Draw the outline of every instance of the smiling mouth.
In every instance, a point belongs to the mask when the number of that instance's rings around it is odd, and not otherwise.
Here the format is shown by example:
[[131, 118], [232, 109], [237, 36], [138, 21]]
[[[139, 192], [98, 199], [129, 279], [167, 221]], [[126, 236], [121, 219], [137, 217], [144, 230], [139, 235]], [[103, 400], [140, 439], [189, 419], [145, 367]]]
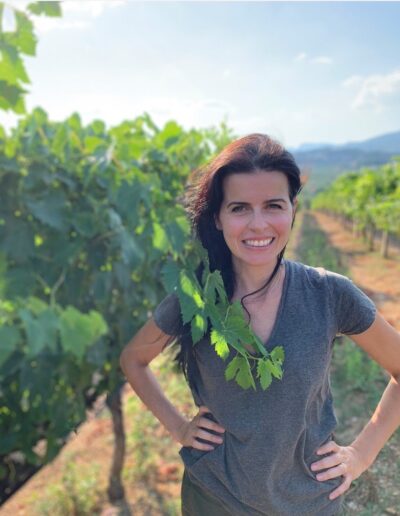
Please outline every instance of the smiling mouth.
[[272, 244], [272, 243], [275, 239], [274, 237], [266, 239], [260, 240], [247, 239], [242, 241], [246, 247], [259, 248], [263, 248], [267, 247]]

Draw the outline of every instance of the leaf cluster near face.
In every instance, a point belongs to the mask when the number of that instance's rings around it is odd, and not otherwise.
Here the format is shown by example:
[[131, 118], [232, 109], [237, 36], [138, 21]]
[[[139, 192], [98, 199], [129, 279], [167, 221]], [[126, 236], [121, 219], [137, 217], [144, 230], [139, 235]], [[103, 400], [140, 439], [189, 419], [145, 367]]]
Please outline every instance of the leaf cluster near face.
[[[244, 318], [242, 306], [238, 300], [230, 303], [227, 296], [221, 274], [219, 270], [210, 271], [207, 251], [196, 241], [194, 248], [198, 263], [202, 262], [204, 267], [200, 284], [195, 274], [196, 266], [191, 265], [197, 260], [186, 260], [179, 264], [175, 262], [169, 262], [165, 264], [162, 270], [163, 281], [167, 291], [176, 293], [179, 299], [183, 324], [190, 323], [192, 340], [195, 346], [206, 334], [210, 323], [210, 342], [218, 356], [225, 361], [229, 356], [232, 348], [236, 351], [236, 355], [228, 364], [225, 371], [225, 379], [229, 381], [234, 379], [238, 385], [244, 389], [252, 388], [257, 391], [253, 372], [259, 381], [262, 389], [266, 390], [270, 385], [273, 378], [282, 379], [283, 374], [282, 365], [284, 358], [284, 350], [282, 346], [275, 347], [271, 352], [267, 351], [259, 337], [254, 333]], [[246, 344], [256, 350], [256, 355], [245, 348]]]

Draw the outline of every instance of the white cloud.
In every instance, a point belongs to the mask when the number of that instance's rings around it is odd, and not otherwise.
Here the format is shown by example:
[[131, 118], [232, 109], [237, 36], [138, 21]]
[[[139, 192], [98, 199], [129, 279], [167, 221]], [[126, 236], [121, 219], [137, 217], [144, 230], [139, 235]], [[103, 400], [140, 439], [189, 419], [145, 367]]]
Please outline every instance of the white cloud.
[[327, 56], [320, 56], [314, 57], [308, 56], [308, 54], [304, 52], [300, 52], [294, 59], [294, 61], [299, 62], [307, 62], [317, 64], [331, 64], [333, 59]]
[[62, 17], [56, 17], [35, 16], [33, 21], [38, 34], [56, 30], [76, 29], [80, 30], [89, 28], [92, 24], [93, 19], [103, 14], [106, 10], [118, 7], [127, 3], [127, 0], [115, 0], [111, 1], [95, 0], [86, 0], [82, 1], [76, 0], [64, 0], [61, 4]]
[[311, 58], [311, 62], [318, 64], [330, 64], [332, 63], [332, 59], [330, 57], [324, 56], [320, 56], [312, 59]]
[[74, 13], [86, 14], [92, 17], [97, 17], [103, 13], [106, 9], [113, 8], [126, 4], [128, 2], [125, 0], [114, 0], [110, 1], [90, 0], [81, 1], [77, 0], [64, 0], [62, 3], [62, 9], [65, 13], [69, 12]]
[[307, 55], [307, 54], [303, 52], [299, 54], [295, 57], [295, 61], [304, 61], [306, 59]]
[[78, 20], [74, 20], [68, 21], [61, 18], [48, 18], [42, 17], [35, 20], [35, 26], [37, 33], [41, 34], [55, 30], [77, 29], [80, 30], [87, 29], [90, 25], [89, 21]]
[[353, 75], [342, 81], [342, 86], [346, 87], [346, 88], [355, 86], [359, 85], [362, 81], [363, 80], [362, 76], [358, 75]]
[[353, 109], [357, 109], [365, 107], [373, 107], [380, 111], [384, 108], [384, 101], [395, 95], [400, 94], [400, 69], [384, 75], [372, 75], [363, 79], [359, 90], [352, 104]]

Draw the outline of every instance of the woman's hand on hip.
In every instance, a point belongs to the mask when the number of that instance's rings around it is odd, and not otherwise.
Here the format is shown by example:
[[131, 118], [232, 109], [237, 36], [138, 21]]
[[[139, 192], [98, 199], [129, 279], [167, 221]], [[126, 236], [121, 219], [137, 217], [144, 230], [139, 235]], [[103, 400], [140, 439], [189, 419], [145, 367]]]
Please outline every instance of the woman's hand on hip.
[[185, 423], [180, 427], [178, 441], [182, 446], [195, 448], [201, 450], [209, 451], [214, 449], [216, 447], [209, 444], [203, 443], [197, 440], [198, 438], [207, 440], [220, 445], [223, 441], [223, 437], [208, 431], [209, 429], [219, 433], [225, 432], [225, 429], [218, 424], [205, 417], [204, 414], [211, 411], [205, 406], [200, 406], [197, 415], [192, 420]]
[[318, 461], [311, 464], [311, 471], [316, 472], [322, 469], [326, 471], [317, 474], [317, 480], [324, 481], [342, 476], [344, 480], [340, 486], [329, 494], [329, 499], [332, 500], [345, 493], [350, 488], [351, 482], [359, 477], [364, 471], [368, 469], [368, 466], [362, 458], [357, 449], [351, 446], [341, 446], [332, 440], [319, 448], [316, 453], [319, 454], [330, 454]]

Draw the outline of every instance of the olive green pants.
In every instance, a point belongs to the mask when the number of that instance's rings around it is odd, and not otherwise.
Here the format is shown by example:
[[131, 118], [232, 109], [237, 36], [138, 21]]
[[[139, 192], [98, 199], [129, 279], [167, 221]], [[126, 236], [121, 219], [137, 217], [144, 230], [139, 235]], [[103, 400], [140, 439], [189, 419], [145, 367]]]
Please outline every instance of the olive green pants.
[[217, 500], [191, 481], [189, 475], [185, 469], [183, 474], [181, 492], [181, 504], [182, 516], [232, 516], [232, 514], [220, 504]]

